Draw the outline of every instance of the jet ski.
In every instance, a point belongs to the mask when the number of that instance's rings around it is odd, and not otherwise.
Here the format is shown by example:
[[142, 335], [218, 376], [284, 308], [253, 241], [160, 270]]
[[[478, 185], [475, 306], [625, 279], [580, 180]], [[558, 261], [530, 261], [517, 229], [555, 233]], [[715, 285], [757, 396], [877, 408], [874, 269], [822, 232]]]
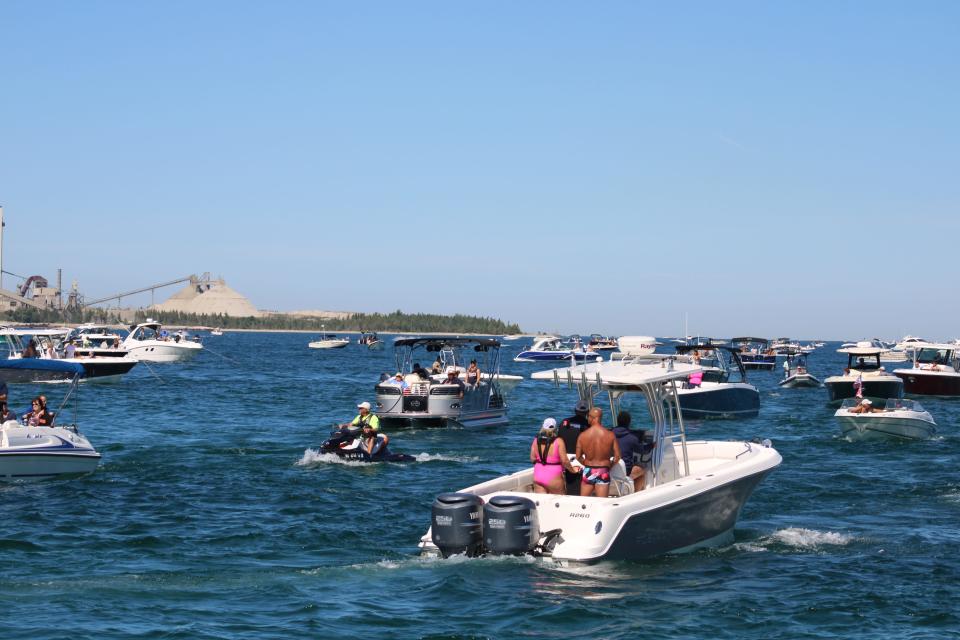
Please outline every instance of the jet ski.
[[385, 443], [386, 437], [382, 434], [377, 434], [377, 443], [373, 448], [373, 452], [369, 453], [363, 449], [360, 429], [346, 427], [338, 428], [331, 431], [330, 437], [321, 444], [320, 453], [331, 453], [348, 460], [368, 462], [407, 462], [416, 460], [413, 456], [407, 454], [391, 453]]

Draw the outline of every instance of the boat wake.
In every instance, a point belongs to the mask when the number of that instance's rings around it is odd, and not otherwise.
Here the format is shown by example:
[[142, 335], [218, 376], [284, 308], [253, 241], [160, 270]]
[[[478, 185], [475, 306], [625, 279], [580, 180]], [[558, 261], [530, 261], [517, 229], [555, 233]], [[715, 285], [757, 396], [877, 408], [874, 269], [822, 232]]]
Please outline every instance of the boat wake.
[[[321, 464], [336, 464], [348, 466], [357, 466], [361, 467], [378, 464], [382, 464], [382, 461], [370, 462], [345, 459], [332, 453], [323, 453], [316, 449], [306, 449], [302, 457], [296, 462], [294, 466], [315, 466]], [[479, 461], [479, 457], [471, 456], [455, 456], [440, 454], [432, 454], [424, 452], [414, 456], [414, 462], [421, 463], [442, 461], [447, 462], [470, 463]]]
[[816, 550], [832, 546], [845, 546], [856, 540], [856, 536], [829, 531], [820, 531], [803, 528], [792, 527], [779, 530], [768, 536], [765, 536], [753, 541], [734, 544], [735, 549], [749, 551], [766, 551], [784, 546], [795, 549], [806, 550]]

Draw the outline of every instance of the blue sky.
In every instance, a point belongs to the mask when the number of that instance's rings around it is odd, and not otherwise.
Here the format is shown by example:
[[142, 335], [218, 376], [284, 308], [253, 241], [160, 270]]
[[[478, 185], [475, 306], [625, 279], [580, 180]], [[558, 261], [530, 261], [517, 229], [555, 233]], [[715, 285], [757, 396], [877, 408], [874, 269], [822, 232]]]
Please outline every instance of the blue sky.
[[158, 3], [9, 1], [0, 4], [0, 202], [5, 208], [4, 269], [54, 278], [58, 267], [91, 298], [209, 270], [265, 309], [460, 312], [501, 317], [534, 331], [679, 334], [685, 312], [693, 332], [840, 338], [915, 334], [946, 338], [960, 335], [955, 256], [959, 227], [960, 3], [404, 2]]

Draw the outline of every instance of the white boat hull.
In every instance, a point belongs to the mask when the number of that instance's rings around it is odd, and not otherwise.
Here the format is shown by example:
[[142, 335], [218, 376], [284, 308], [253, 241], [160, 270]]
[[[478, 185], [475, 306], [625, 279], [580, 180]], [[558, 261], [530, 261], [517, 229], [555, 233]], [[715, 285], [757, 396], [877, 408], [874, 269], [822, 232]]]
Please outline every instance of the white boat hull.
[[323, 340], [321, 341], [315, 341], [308, 343], [308, 347], [312, 349], [337, 349], [346, 347], [350, 342], [347, 340]]
[[151, 362], [177, 362], [189, 360], [196, 356], [202, 349], [202, 344], [189, 342], [177, 343], [158, 341], [146, 341], [139, 344], [124, 344], [128, 351], [129, 355], [140, 361]]
[[907, 412], [909, 411], [860, 414], [852, 414], [845, 410], [838, 410], [835, 415], [840, 425], [842, 434], [847, 439], [853, 441], [863, 441], [885, 439], [900, 439], [923, 440], [932, 438], [936, 433], [936, 425], [928, 413]]
[[95, 470], [101, 457], [83, 436], [71, 430], [58, 427], [28, 427], [6, 423], [0, 433], [0, 481], [33, 480], [89, 473]]

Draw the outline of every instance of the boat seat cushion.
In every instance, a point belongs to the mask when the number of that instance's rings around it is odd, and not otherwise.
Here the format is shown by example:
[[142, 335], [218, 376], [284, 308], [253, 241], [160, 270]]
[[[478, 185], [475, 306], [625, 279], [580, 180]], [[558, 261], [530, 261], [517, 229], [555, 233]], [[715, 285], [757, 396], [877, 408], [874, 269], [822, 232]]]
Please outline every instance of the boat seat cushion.
[[610, 471], [611, 479], [611, 495], [625, 496], [631, 494], [634, 488], [633, 480], [627, 475], [624, 461], [620, 460], [617, 464], [612, 467]]

